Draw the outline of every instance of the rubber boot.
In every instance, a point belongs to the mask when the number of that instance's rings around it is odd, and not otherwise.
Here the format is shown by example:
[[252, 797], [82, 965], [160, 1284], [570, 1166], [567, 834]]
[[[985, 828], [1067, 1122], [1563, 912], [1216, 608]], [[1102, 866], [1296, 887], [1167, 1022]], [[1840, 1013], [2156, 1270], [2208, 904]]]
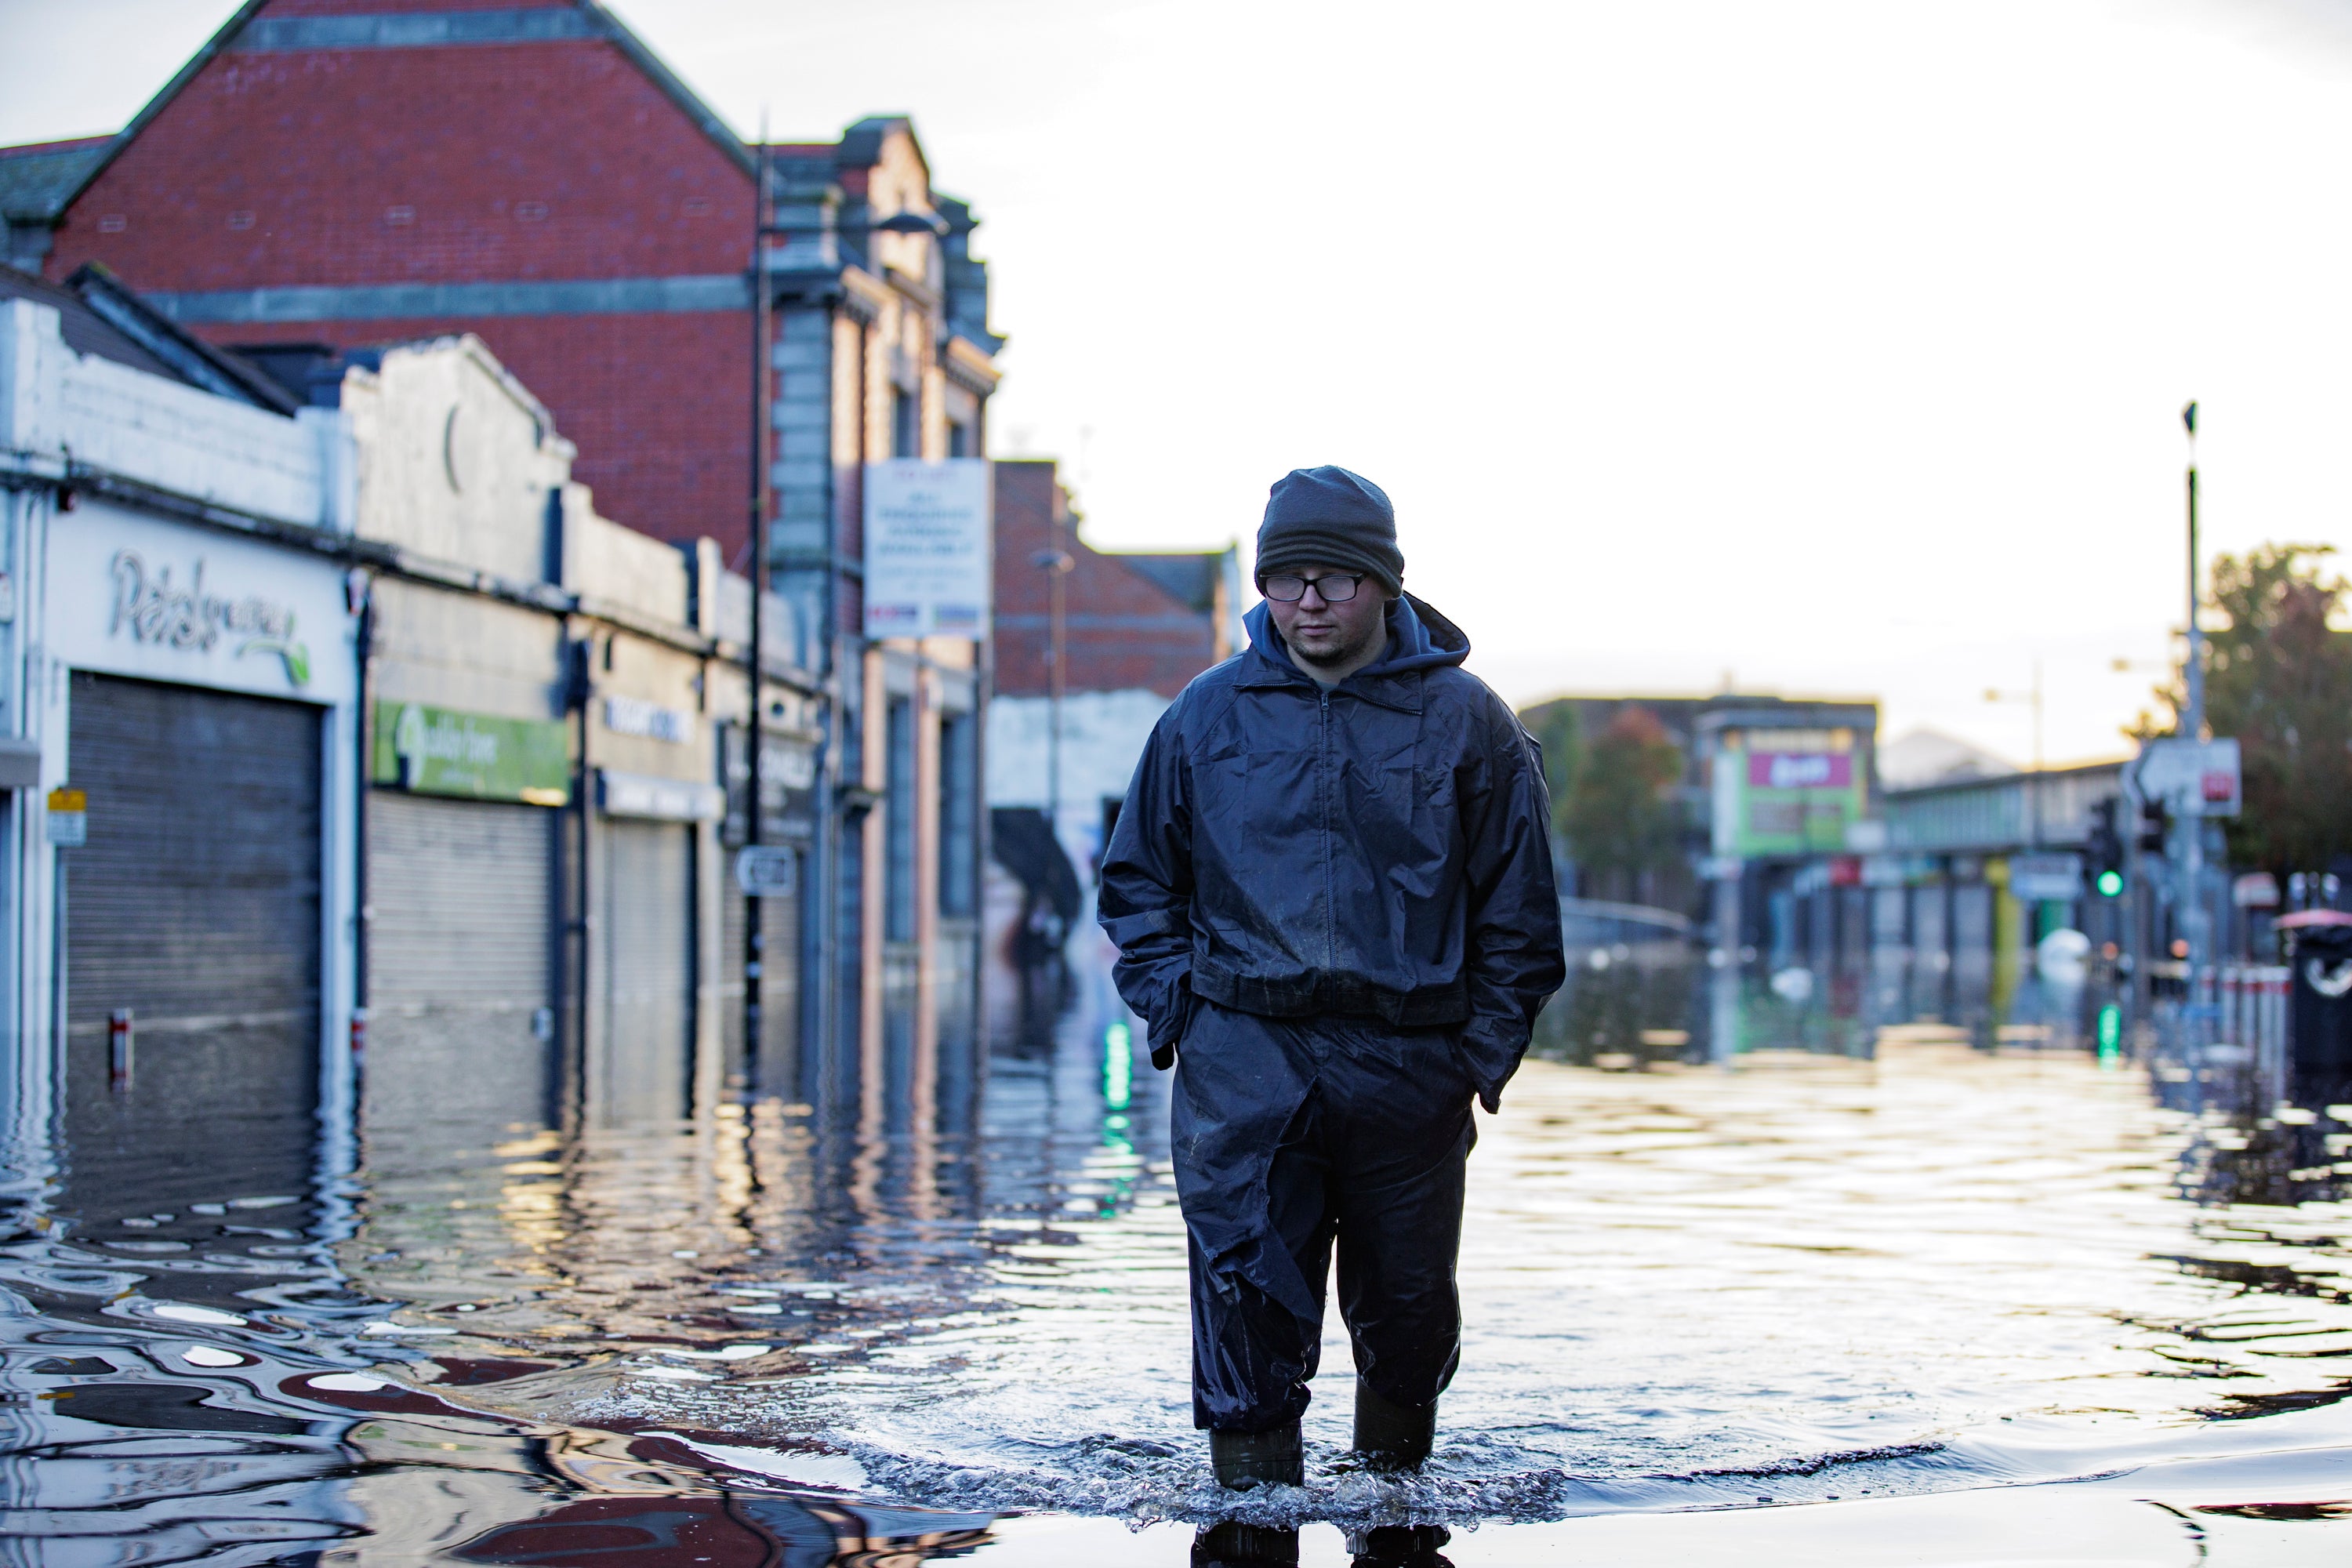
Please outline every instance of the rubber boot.
[[1381, 1396], [1360, 1377], [1357, 1381], [1353, 1446], [1370, 1469], [1397, 1471], [1418, 1470], [1429, 1456], [1433, 1447], [1436, 1407], [1435, 1401], [1418, 1408], [1395, 1405]]
[[1303, 1485], [1303, 1453], [1299, 1423], [1294, 1421], [1261, 1433], [1210, 1432], [1212, 1467], [1218, 1484], [1233, 1490], [1269, 1484]]
[[1198, 1531], [1191, 1553], [1192, 1568], [1256, 1568], [1260, 1564], [1276, 1568], [1295, 1568], [1299, 1557], [1298, 1533], [1296, 1530], [1251, 1525], [1232, 1520]]

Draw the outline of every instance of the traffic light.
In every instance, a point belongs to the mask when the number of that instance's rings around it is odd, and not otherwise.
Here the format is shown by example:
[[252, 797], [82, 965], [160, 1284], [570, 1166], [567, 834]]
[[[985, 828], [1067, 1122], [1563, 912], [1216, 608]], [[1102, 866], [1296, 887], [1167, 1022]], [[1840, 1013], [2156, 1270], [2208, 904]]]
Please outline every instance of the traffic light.
[[2140, 853], [2162, 857], [2167, 851], [2167, 814], [2161, 800], [2149, 800], [2142, 804], [2137, 847]]
[[2098, 802], [2092, 807], [2090, 829], [2086, 841], [2086, 859], [2094, 889], [2104, 898], [2116, 898], [2124, 890], [2125, 847], [2116, 822], [2119, 800], [2115, 796]]

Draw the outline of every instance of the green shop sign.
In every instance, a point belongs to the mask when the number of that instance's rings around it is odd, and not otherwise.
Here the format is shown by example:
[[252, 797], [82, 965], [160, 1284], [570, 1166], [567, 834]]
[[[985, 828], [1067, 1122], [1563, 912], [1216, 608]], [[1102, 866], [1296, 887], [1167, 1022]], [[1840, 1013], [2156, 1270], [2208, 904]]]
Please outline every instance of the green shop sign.
[[560, 806], [569, 804], [570, 766], [565, 729], [562, 721], [496, 718], [415, 704], [385, 701], [377, 704], [371, 774], [374, 783], [395, 785], [415, 793]]

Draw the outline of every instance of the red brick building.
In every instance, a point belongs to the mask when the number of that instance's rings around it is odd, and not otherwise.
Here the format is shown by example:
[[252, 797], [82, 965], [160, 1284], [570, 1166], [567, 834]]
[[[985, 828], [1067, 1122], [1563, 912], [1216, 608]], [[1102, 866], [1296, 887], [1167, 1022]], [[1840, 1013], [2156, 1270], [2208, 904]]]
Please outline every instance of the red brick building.
[[[566, 0], [257, 0], [240, 11], [119, 136], [0, 156], [0, 206], [8, 207], [11, 250], [60, 280], [86, 260], [100, 260], [200, 336], [227, 346], [313, 344], [337, 349], [471, 330], [541, 396], [581, 450], [579, 471], [606, 513], [662, 538], [717, 537], [735, 559], [746, 536], [751, 411], [749, 268], [756, 153], [600, 5]], [[947, 449], [954, 421], [978, 437], [979, 405], [992, 383], [983, 270], [964, 250], [971, 221], [961, 204], [935, 201], [906, 122], [871, 120], [835, 144], [777, 149], [798, 189], [832, 184], [843, 259], [864, 260], [864, 221], [914, 208], [946, 220], [937, 279], [937, 341], [927, 359], [943, 359], [958, 336], [971, 406], [949, 408], [954, 385], [940, 389], [915, 440]], [[927, 236], [875, 237], [913, 253]]]
[[[995, 466], [995, 693], [1005, 698], [1043, 697], [1052, 692], [1055, 578], [1060, 576], [1064, 685], [1066, 691], [1148, 690], [1171, 700], [1193, 678], [1235, 650], [1237, 560], [1233, 551], [1197, 552], [1101, 552], [1076, 538], [1076, 521], [1052, 461], [999, 461]], [[1049, 570], [1046, 561], [1067, 561], [1066, 571]]]
[[970, 256], [971, 209], [933, 191], [922, 150], [906, 119], [863, 120], [835, 142], [750, 147], [595, 0], [250, 0], [118, 136], [0, 152], [7, 259], [58, 279], [101, 262], [171, 318], [214, 343], [240, 350], [298, 392], [349, 350], [471, 331], [548, 406], [603, 514], [665, 540], [712, 538], [739, 567], [751, 548], [755, 182], [771, 170], [768, 549], [790, 616], [789, 664], [826, 702], [824, 795], [856, 807], [822, 815], [809, 962], [823, 968], [824, 1035], [850, 1044], [867, 1079], [901, 1071], [883, 1061], [886, 1014], [915, 1024], [888, 1033], [921, 1057], [937, 1047], [940, 999], [972, 982], [962, 935], [976, 931], [979, 651], [968, 639], [869, 643], [858, 636], [863, 464], [882, 458], [981, 455], [1000, 341], [987, 330], [987, 268]]

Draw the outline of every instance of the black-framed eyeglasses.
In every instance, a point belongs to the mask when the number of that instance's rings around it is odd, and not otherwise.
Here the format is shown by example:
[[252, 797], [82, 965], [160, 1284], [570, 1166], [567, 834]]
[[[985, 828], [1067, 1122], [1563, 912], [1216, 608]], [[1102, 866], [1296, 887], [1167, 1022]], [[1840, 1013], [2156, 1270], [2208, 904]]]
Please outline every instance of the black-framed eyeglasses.
[[1365, 574], [1327, 574], [1314, 578], [1293, 574], [1273, 574], [1261, 579], [1261, 590], [1267, 599], [1286, 603], [1297, 603], [1312, 585], [1327, 603], [1345, 603], [1355, 597]]

